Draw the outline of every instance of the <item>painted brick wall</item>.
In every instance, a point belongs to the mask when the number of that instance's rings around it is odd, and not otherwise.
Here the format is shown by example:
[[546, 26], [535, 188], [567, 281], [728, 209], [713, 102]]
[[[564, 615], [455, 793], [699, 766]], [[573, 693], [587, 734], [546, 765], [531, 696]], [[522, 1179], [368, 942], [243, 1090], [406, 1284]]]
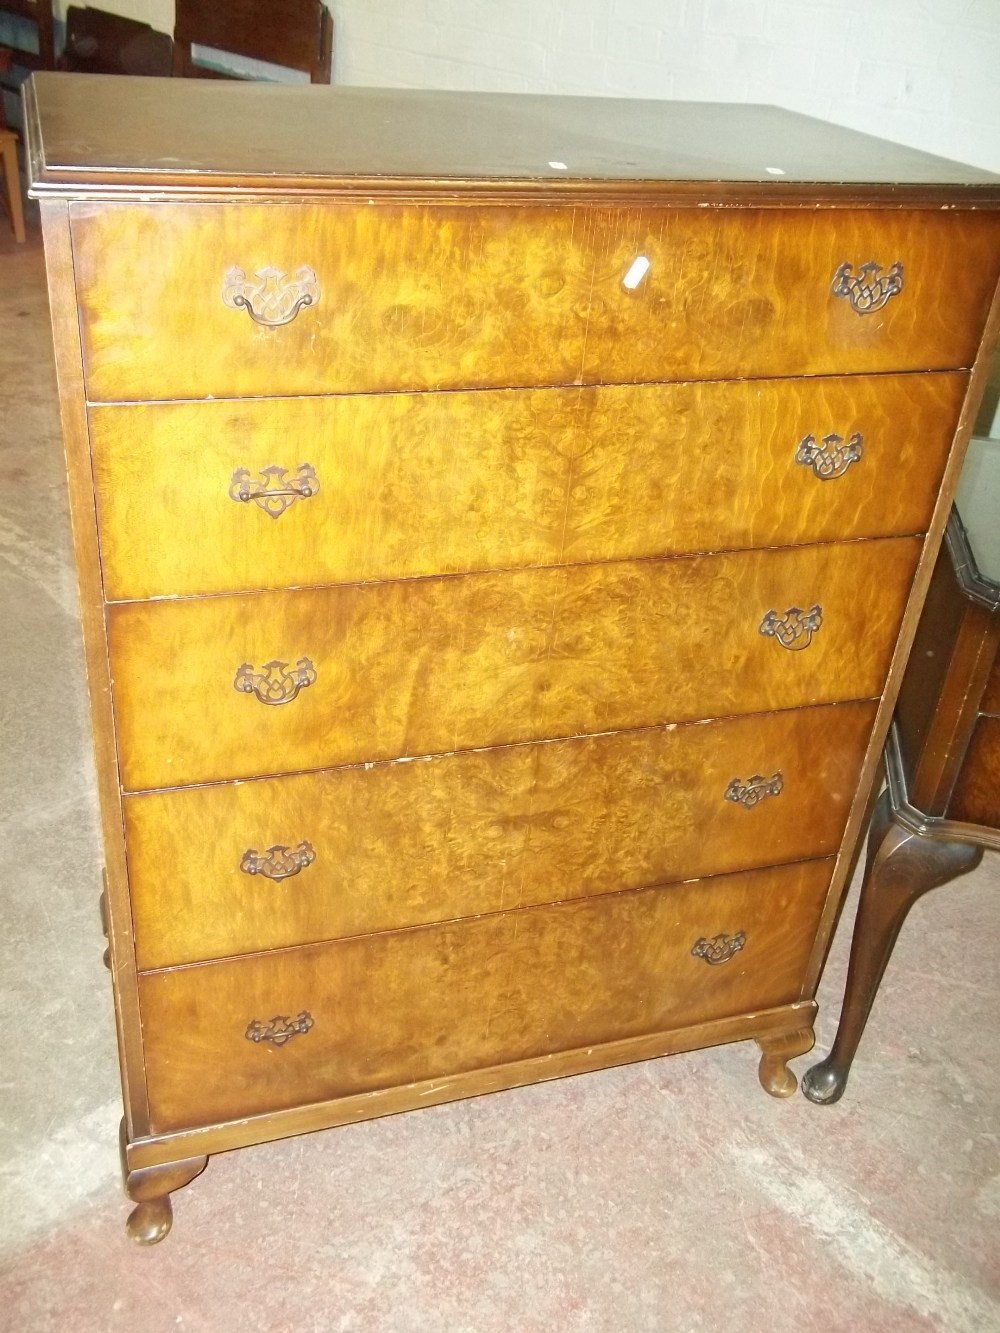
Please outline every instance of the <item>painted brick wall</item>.
[[448, 87], [774, 103], [1000, 172], [1000, 0], [339, 0], [331, 6], [336, 22], [335, 79], [342, 83]]

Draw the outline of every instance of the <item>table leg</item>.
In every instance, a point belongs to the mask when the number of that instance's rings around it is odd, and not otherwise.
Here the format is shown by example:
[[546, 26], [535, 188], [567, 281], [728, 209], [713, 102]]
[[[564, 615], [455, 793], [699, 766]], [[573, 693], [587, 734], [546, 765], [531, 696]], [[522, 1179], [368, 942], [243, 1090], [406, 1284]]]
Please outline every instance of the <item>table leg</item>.
[[24, 243], [26, 238], [17, 150], [16, 136], [10, 131], [2, 130], [0, 134], [0, 155], [2, 155], [10, 215], [16, 243]]
[[926, 892], [976, 868], [982, 858], [983, 848], [971, 844], [933, 839], [909, 831], [895, 822], [889, 792], [885, 791], [876, 806], [869, 835], [867, 861], [854, 932], [842, 1015], [832, 1050], [827, 1058], [807, 1071], [802, 1080], [803, 1093], [816, 1104], [831, 1104], [841, 1097], [876, 994], [900, 930], [913, 903]]

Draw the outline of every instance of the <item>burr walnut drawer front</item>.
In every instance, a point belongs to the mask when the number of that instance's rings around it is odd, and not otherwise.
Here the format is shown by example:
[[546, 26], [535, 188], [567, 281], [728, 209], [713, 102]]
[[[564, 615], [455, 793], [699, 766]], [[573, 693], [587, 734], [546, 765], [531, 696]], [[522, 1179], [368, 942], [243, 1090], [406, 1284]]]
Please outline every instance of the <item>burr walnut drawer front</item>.
[[108, 401], [402, 389], [469, 388], [954, 368], [971, 365], [997, 278], [1000, 219], [986, 214], [944, 215], [936, 211], [477, 205], [256, 204], [76, 203], [70, 211], [88, 399]]
[[152, 1132], [162, 1132], [386, 1088], [774, 1007], [798, 1000], [833, 864], [822, 860], [686, 884], [541, 907], [143, 975], [138, 982]]
[[764, 551], [472, 575], [173, 601], [117, 603], [106, 610], [123, 786], [137, 790], [308, 769], [876, 696], [882, 689], [921, 543], [917, 537]]
[[[112, 600], [343, 582], [481, 569], [557, 564], [919, 532], [927, 527], [968, 376], [945, 373], [541, 390], [369, 395], [232, 402], [106, 406], [90, 409], [90, 426], [106, 595]], [[202, 540], [178, 539], [193, 530]]]
[[137, 965], [148, 969], [374, 932], [833, 854], [839, 845], [875, 713], [875, 703], [864, 702], [435, 757], [431, 759], [129, 796], [124, 801]]

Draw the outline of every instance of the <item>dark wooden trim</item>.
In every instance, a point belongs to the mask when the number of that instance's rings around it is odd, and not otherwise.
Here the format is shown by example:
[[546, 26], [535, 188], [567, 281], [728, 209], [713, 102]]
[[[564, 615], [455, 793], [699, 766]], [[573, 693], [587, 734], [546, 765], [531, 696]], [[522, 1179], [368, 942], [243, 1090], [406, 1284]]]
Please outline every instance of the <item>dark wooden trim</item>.
[[978, 568], [965, 527], [957, 509], [953, 508], [950, 516], [945, 538], [957, 581], [965, 596], [991, 613], [1000, 610], [1000, 585], [982, 575]]
[[940, 651], [947, 654], [948, 660], [936, 700], [927, 702], [934, 709], [910, 781], [915, 800], [921, 807], [935, 814], [943, 814], [951, 797], [977, 718], [979, 705], [994, 659], [996, 647], [994, 626], [989, 614], [977, 603], [964, 600], [959, 586], [952, 582], [962, 615], [953, 640], [942, 644]]
[[894, 724], [890, 732], [885, 751], [887, 778], [894, 820], [910, 833], [933, 840], [966, 843], [1000, 851], [1000, 829], [948, 819], [944, 817], [928, 815], [910, 802], [910, 793], [907, 786], [898, 734]]
[[161, 199], [211, 201], [219, 198], [324, 200], [368, 196], [399, 204], [441, 203], [475, 206], [485, 203], [599, 204], [603, 205], [762, 208], [836, 208], [961, 209], [994, 208], [1000, 204], [1000, 181], [980, 181], [968, 184], [832, 182], [736, 180], [654, 180], [505, 177], [303, 174], [230, 174], [208, 170], [89, 167], [61, 167], [47, 164], [39, 133], [36, 87], [30, 79], [23, 89], [31, 198], [70, 197], [75, 199], [134, 200], [137, 191], [150, 192]]
[[39, 155], [32, 164], [30, 198], [61, 197], [77, 200], [134, 201], [137, 193], [152, 192], [157, 199], [196, 203], [239, 199], [356, 200], [361, 195], [379, 198], [380, 202], [409, 205], [446, 202], [452, 206], [517, 203], [578, 205], [758, 208], [845, 209], [868, 208], [939, 211], [943, 206], [958, 211], [996, 208], [1000, 203], [1000, 186], [894, 186], [735, 182], [645, 182], [638, 186], [625, 181], [565, 181], [442, 177], [417, 181], [404, 177], [277, 176], [273, 177], [233, 176], [209, 173], [181, 177], [179, 173], [126, 170], [68, 170], [48, 167]]

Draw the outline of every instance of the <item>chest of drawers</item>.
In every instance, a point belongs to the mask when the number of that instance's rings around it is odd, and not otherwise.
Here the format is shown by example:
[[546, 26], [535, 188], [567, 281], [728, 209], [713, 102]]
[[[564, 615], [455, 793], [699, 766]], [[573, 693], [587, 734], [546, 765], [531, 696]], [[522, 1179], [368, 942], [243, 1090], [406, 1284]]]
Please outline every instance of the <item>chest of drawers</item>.
[[157, 1241], [171, 1225], [170, 1197], [218, 1151], [437, 1102], [716, 1043], [756, 1039], [768, 1092], [795, 1091], [787, 1060], [810, 1049], [816, 987], [997, 326], [1000, 182], [977, 172], [768, 109], [37, 76], [27, 102], [33, 185], [43, 216], [106, 850], [105, 907], [125, 1097], [121, 1150], [134, 1239]]

